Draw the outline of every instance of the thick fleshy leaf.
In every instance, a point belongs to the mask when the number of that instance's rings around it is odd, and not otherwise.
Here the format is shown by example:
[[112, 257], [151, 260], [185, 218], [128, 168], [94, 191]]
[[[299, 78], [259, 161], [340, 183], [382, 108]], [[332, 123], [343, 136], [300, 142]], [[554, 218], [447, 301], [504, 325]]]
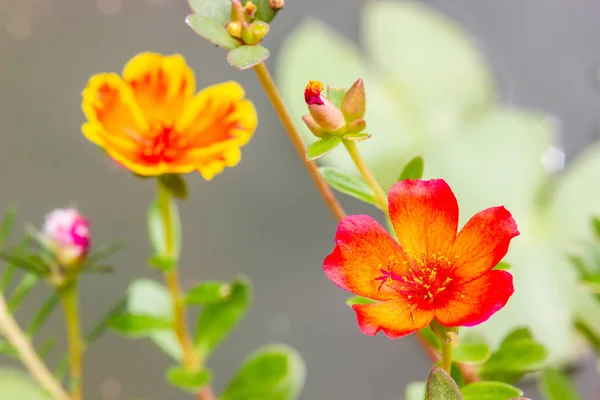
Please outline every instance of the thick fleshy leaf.
[[205, 17], [215, 21], [222, 26], [228, 21], [230, 20], [231, 4], [231, 0], [188, 0], [188, 3], [191, 9], [194, 13]]
[[466, 33], [453, 21], [423, 4], [416, 2], [371, 1], [365, 3], [363, 11], [363, 34], [365, 47], [370, 53], [369, 57], [389, 80], [389, 85], [400, 93], [405, 93], [414, 108], [414, 117], [419, 118], [432, 138], [446, 135], [459, 124], [462, 117], [477, 107], [484, 107], [493, 101], [494, 91], [492, 75], [477, 48]]
[[169, 221], [172, 238], [174, 244], [174, 248], [172, 254], [167, 251], [166, 240], [166, 229], [161, 210], [158, 204], [157, 200], [153, 200], [149, 207], [147, 220], [149, 237], [156, 255], [164, 256], [170, 256], [174, 260], [178, 260], [181, 250], [181, 226], [179, 214], [177, 206], [173, 199], [169, 198], [168, 206], [170, 215]]
[[[127, 291], [127, 309], [129, 313], [151, 315], [161, 319], [168, 320], [173, 318], [171, 301], [167, 289], [161, 284], [152, 280], [146, 279], [138, 279], [131, 284]], [[156, 331], [149, 335], [150, 339], [160, 348], [176, 360], [181, 360], [181, 352], [179, 343], [175, 335], [172, 331]]]
[[5, 399], [39, 400], [48, 400], [48, 396], [41, 387], [37, 384], [35, 380], [26, 373], [16, 369], [6, 367], [2, 367], [0, 370], [0, 398]]
[[498, 382], [477, 382], [466, 385], [460, 389], [464, 397], [464, 400], [510, 400], [518, 396], [520, 396], [524, 393], [519, 389], [506, 383]]
[[231, 283], [231, 292], [227, 299], [221, 302], [205, 305], [198, 320], [195, 340], [195, 346], [198, 352], [205, 360], [230, 333], [234, 329], [247, 313], [252, 301], [251, 284], [244, 278], [239, 278]]
[[230, 65], [239, 70], [243, 70], [251, 68], [265, 61], [269, 57], [270, 53], [268, 49], [260, 45], [255, 45], [251, 46], [247, 45], [243, 45], [232, 50], [227, 55], [227, 59]]
[[231, 284], [218, 281], [205, 281], [199, 283], [186, 293], [185, 298], [185, 304], [197, 304], [202, 305], [219, 303], [228, 299], [231, 294], [232, 289]]
[[576, 386], [567, 375], [557, 370], [547, 369], [542, 372], [538, 384], [539, 391], [542, 393], [544, 400], [581, 400], [582, 398], [578, 392]]
[[170, 367], [166, 372], [166, 379], [168, 382], [182, 390], [194, 393], [207, 384], [212, 380], [212, 375], [211, 371], [205, 368], [198, 371], [191, 371], [181, 366]]
[[333, 136], [321, 139], [320, 139], [310, 145], [307, 150], [306, 155], [306, 160], [315, 160], [324, 156], [336, 148], [342, 141], [341, 137], [337, 136]]
[[417, 156], [407, 163], [399, 176], [398, 181], [409, 179], [421, 179], [423, 175], [424, 171], [424, 162], [423, 157]]
[[491, 355], [491, 350], [488, 344], [481, 338], [474, 335], [470, 335], [461, 335], [458, 345], [454, 346], [453, 351], [453, 360], [460, 363], [477, 364], [485, 362]]
[[224, 49], [231, 50], [241, 46], [241, 43], [230, 35], [226, 28], [225, 28], [217, 22], [205, 16], [197, 14], [191, 14], [186, 17], [186, 22], [197, 34], [213, 44]]
[[544, 366], [548, 357], [548, 352], [545, 347], [535, 341], [530, 332], [525, 327], [511, 332], [505, 339], [500, 346], [483, 365], [480, 375], [484, 380], [500, 381], [508, 383], [514, 383], [525, 374], [539, 369]]
[[375, 195], [370, 187], [358, 176], [352, 176], [339, 169], [331, 167], [320, 167], [319, 171], [323, 177], [331, 187], [338, 191], [353, 197], [366, 203], [373, 205], [377, 204], [375, 197]]
[[232, 380], [226, 387], [220, 398], [222, 400], [293, 400], [298, 397], [304, 385], [306, 370], [304, 362], [300, 354], [291, 347], [281, 344], [273, 344], [261, 348], [249, 356], [243, 363], [240, 369]]
[[122, 314], [112, 319], [109, 325], [114, 330], [124, 335], [132, 337], [147, 337], [154, 333], [164, 331], [172, 330], [173, 324], [171, 320], [144, 314]]
[[412, 382], [407, 385], [405, 392], [405, 400], [426, 400], [426, 382]]
[[457, 385], [448, 373], [439, 367], [434, 367], [430, 373], [427, 381], [426, 388], [427, 400], [463, 400], [460, 390]]

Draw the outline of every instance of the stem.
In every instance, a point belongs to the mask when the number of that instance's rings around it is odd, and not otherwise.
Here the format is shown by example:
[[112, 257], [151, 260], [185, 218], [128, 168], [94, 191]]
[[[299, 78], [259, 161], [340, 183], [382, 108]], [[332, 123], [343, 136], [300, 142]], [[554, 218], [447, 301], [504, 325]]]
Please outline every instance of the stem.
[[78, 303], [77, 281], [76, 278], [58, 291], [63, 305], [69, 350], [70, 388], [72, 400], [81, 400], [83, 397], [82, 382], [82, 369], [83, 343], [81, 335], [79, 310]]
[[362, 176], [365, 181], [373, 191], [379, 208], [389, 217], [388, 202], [386, 194], [379, 184], [362, 157], [355, 142], [348, 140], [343, 140], [343, 143]]
[[[203, 361], [198, 356], [193, 346], [186, 318], [186, 311], [183, 299], [177, 266], [164, 273], [164, 279], [169, 291], [173, 308], [175, 332], [180, 344], [183, 355], [184, 366], [191, 371], [195, 371], [203, 367]], [[165, 256], [173, 260], [175, 247], [174, 238], [174, 232], [172, 231], [171, 210], [171, 203], [172, 199], [168, 190], [158, 181], [158, 203], [163, 221], [165, 232], [164, 236], [165, 240]], [[210, 386], [206, 384], [197, 394], [199, 400], [215, 400], [216, 396], [214, 395]]]
[[451, 373], [452, 353], [452, 342], [451, 340], [445, 343], [443, 341], [441, 344], [441, 368], [443, 369], [449, 374]]
[[318, 190], [333, 214], [338, 221], [345, 217], [345, 213], [328, 184], [323, 178], [319, 172], [315, 162], [306, 160], [306, 147], [284, 103], [264, 62], [255, 66], [254, 70], [277, 114], [299, 156], [304, 163]]
[[17, 351], [20, 359], [30, 373], [33, 378], [51, 395], [54, 400], [71, 400], [69, 395], [48, 369], [44, 363], [39, 357], [28, 338], [19, 326], [12, 315], [8, 310], [5, 298], [0, 295], [0, 331], [6, 339]]

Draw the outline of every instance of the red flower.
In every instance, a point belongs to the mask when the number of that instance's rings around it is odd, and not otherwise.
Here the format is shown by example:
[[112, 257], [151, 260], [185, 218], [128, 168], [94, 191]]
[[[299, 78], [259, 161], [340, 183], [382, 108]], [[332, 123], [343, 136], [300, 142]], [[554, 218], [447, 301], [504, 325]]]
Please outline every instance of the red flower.
[[389, 210], [392, 223], [398, 239], [398, 243], [372, 218], [366, 215], [348, 216], [340, 222], [335, 238], [336, 248], [324, 261], [324, 272], [330, 280], [343, 289], [377, 301], [371, 304], [353, 304], [361, 331], [368, 335], [375, 335], [380, 331], [390, 338], [398, 338], [425, 327], [434, 319], [446, 327], [477, 325], [485, 321], [504, 306], [514, 291], [511, 274], [502, 270], [492, 270], [506, 254], [511, 239], [519, 235], [515, 221], [505, 207], [492, 207], [478, 213], [470, 219], [457, 235], [459, 204], [445, 180], [438, 180], [405, 180], [394, 185], [389, 192]]

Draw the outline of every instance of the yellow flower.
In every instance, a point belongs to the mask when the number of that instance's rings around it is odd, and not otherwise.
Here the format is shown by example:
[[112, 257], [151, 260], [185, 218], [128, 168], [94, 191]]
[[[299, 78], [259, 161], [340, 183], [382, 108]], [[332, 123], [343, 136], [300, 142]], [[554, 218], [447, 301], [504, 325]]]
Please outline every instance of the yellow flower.
[[195, 94], [195, 75], [181, 55], [164, 55], [148, 52], [137, 55], [125, 65], [122, 77], [114, 73], [101, 73], [90, 78], [82, 94], [82, 108], [87, 120], [82, 127], [82, 132], [89, 140], [103, 148], [115, 161], [139, 175], [152, 176], [169, 173], [181, 174], [198, 170], [206, 180], [210, 180], [225, 168], [235, 166], [241, 159], [240, 147], [249, 141], [257, 125], [257, 115], [253, 105], [245, 96], [243, 88], [237, 82], [228, 82], [210, 86]]

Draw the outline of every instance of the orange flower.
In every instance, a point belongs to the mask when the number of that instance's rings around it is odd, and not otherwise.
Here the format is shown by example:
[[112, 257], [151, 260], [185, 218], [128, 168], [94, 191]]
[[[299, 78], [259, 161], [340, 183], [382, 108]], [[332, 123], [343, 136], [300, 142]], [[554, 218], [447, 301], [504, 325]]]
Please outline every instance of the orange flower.
[[207, 181], [227, 167], [235, 166], [241, 159], [240, 147], [249, 141], [257, 125], [257, 117], [253, 104], [244, 98], [244, 89], [237, 82], [227, 82], [208, 87], [195, 95], [195, 75], [181, 55], [164, 55], [148, 52], [137, 55], [125, 65], [122, 78], [115, 73], [102, 73], [91, 77], [83, 93], [82, 108], [88, 121], [82, 127], [83, 134], [91, 141], [103, 148], [116, 161], [139, 175], [151, 176], [169, 173], [188, 173], [197, 169]]
[[471, 218], [457, 235], [459, 206], [449, 186], [442, 180], [405, 180], [394, 185], [389, 192], [389, 208], [391, 220], [398, 238], [398, 243], [372, 218], [366, 215], [348, 216], [340, 222], [335, 239], [336, 248], [324, 261], [324, 272], [332, 282], [346, 290], [377, 301], [371, 304], [353, 304], [361, 331], [368, 335], [375, 335], [380, 331], [391, 338], [398, 338], [425, 327], [435, 318], [441, 324], [448, 327], [477, 325], [485, 321], [504, 306], [514, 291], [511, 273], [501, 270], [492, 270], [506, 254], [512, 238], [519, 235], [515, 221], [505, 207], [493, 207], [480, 212]]

